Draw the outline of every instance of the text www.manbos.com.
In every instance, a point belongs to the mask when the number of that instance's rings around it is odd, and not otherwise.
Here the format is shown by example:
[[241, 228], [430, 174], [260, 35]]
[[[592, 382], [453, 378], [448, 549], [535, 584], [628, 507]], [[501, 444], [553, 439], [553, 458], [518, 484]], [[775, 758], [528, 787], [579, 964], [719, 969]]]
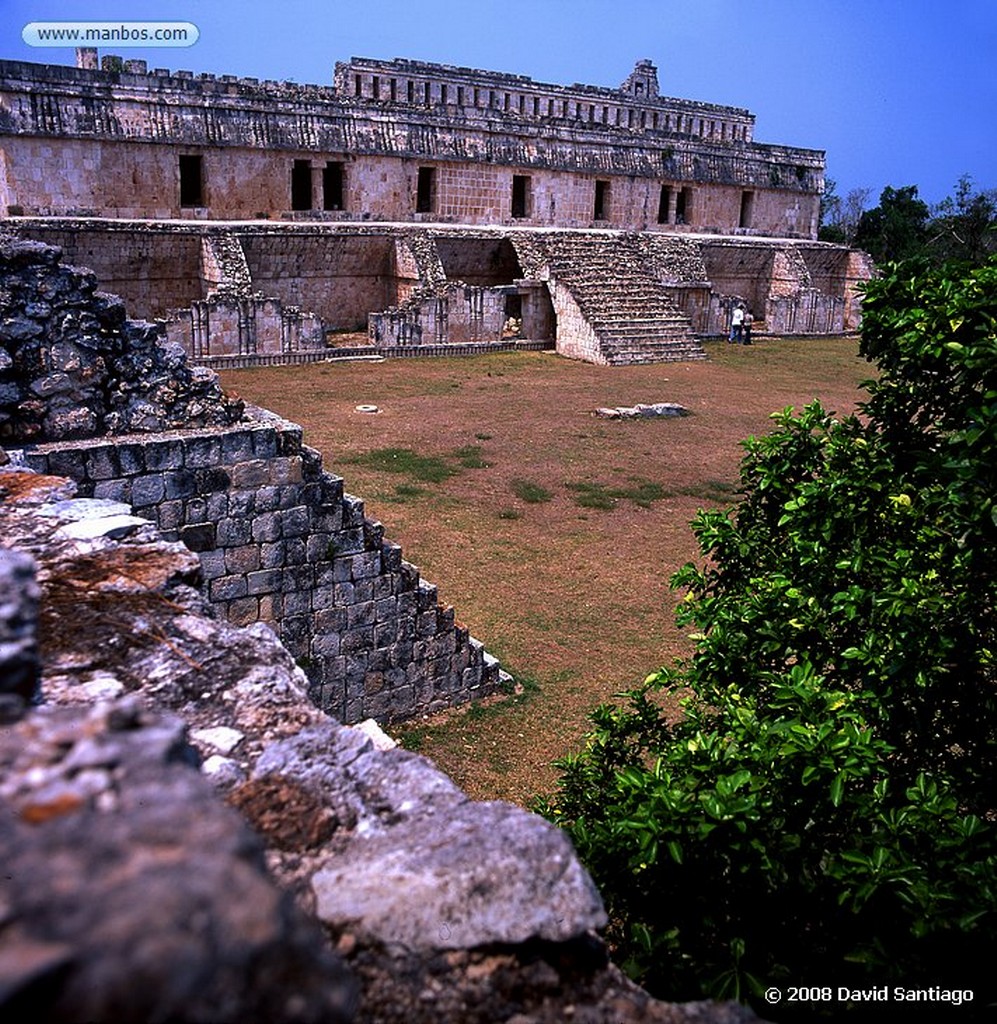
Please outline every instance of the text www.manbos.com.
[[49, 46], [92, 46], [111, 43], [121, 46], [164, 47], [184, 47], [193, 45], [199, 39], [199, 30], [190, 22], [32, 22], [25, 26], [22, 32], [22, 39], [28, 45], [44, 47]]

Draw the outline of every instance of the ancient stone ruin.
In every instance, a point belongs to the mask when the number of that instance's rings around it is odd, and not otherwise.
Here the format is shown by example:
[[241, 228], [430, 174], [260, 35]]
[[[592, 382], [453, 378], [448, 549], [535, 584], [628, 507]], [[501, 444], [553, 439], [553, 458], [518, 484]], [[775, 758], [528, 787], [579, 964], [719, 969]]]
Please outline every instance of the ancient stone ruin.
[[198, 554], [207, 595], [229, 622], [272, 624], [290, 653], [307, 667], [314, 702], [348, 723], [371, 717], [387, 721], [434, 711], [495, 692], [500, 684], [499, 665], [437, 599], [436, 591], [384, 536], [382, 525], [365, 517], [362, 501], [344, 492], [342, 479], [323, 470], [321, 456], [303, 444], [300, 428], [260, 409], [248, 408], [224, 395], [212, 370], [188, 367], [182, 347], [166, 340], [161, 325], [127, 319], [122, 301], [99, 291], [93, 272], [66, 265], [51, 245], [0, 238], [0, 440], [22, 466], [75, 480], [80, 495], [122, 504]]
[[92, 267], [136, 316], [161, 319], [192, 359], [221, 366], [310, 361], [336, 355], [468, 354], [486, 349], [550, 347], [567, 356], [609, 365], [704, 358], [699, 338], [725, 334], [734, 302], [753, 308], [757, 331], [778, 334], [838, 333], [858, 326], [857, 284], [872, 272], [865, 255], [815, 240], [823, 178], [823, 152], [755, 142], [754, 115], [747, 110], [662, 96], [654, 64], [641, 60], [619, 89], [539, 83], [521, 76], [409, 61], [352, 60], [337, 65], [331, 88], [154, 69], [85, 51], [74, 68], [0, 61], [0, 210], [19, 234], [60, 245], [69, 261]]
[[823, 153], [756, 142], [749, 111], [661, 96], [654, 64], [640, 60], [620, 88], [552, 85], [517, 76], [409, 61], [352, 60], [337, 66], [331, 88], [168, 71], [81, 50], [75, 69], [0, 60], [0, 805], [0, 1013], [8, 1020], [153, 1020], [525, 1024], [749, 1021], [740, 1006], [660, 1004], [625, 979], [595, 933], [606, 921], [600, 898], [564, 836], [539, 818], [503, 803], [474, 804], [425, 759], [375, 742], [348, 723], [401, 720], [497, 692], [500, 668], [302, 438], [301, 428], [225, 394], [211, 368], [356, 356], [399, 356], [537, 347], [606, 365], [703, 358], [702, 338], [725, 333], [731, 305], [745, 302], [770, 334], [853, 330], [858, 316], [856, 284], [870, 273], [865, 256], [815, 241]]

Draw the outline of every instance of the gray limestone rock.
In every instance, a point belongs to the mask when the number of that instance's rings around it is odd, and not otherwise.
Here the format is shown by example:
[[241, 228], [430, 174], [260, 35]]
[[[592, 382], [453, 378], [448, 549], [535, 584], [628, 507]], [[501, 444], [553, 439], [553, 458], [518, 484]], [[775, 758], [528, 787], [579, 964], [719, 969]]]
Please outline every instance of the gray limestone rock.
[[18, 724], [0, 730], [0, 794], [9, 813], [0, 814], [0, 846], [4, 851], [4, 871], [0, 881], [0, 1017], [6, 1020], [133, 1022], [159, 1020], [182, 1022], [344, 1022], [351, 1018], [355, 987], [343, 965], [326, 949], [320, 934], [265, 875], [262, 846], [234, 811], [222, 806], [210, 784], [188, 765], [193, 755], [179, 720], [154, 716], [128, 701], [91, 709], [42, 708]]
[[351, 830], [319, 855], [319, 868], [311, 878], [318, 917], [337, 928], [348, 928], [366, 939], [415, 951], [469, 948], [497, 943], [514, 944], [537, 938], [554, 942], [567, 941], [606, 924], [601, 899], [565, 835], [537, 816], [505, 803], [474, 803], [428, 760], [404, 750], [376, 751], [368, 737], [329, 721], [269, 747], [257, 762], [253, 778], [295, 780]]

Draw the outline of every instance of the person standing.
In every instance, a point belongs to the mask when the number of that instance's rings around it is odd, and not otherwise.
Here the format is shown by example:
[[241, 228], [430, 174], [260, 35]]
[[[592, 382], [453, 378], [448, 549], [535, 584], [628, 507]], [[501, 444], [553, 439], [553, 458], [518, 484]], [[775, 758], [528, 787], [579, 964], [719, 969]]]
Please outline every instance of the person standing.
[[753, 320], [753, 316], [749, 308], [744, 311], [742, 323], [742, 343], [745, 345], [752, 345], [751, 335]]
[[742, 340], [744, 313], [743, 307], [739, 303], [736, 304], [732, 313], [730, 333], [728, 343], [736, 343], [740, 344]]

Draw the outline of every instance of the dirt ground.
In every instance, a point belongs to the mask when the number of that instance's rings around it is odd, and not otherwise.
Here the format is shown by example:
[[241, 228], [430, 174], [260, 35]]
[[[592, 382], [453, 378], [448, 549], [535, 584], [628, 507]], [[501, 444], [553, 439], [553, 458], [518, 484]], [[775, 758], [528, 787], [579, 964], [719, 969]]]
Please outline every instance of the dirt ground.
[[[544, 353], [497, 354], [487, 357], [324, 364], [226, 372], [222, 383], [245, 398], [303, 425], [305, 442], [323, 453], [325, 468], [344, 477], [348, 492], [364, 497], [368, 515], [378, 518], [457, 615], [519, 681], [519, 694], [389, 730], [408, 746], [430, 756], [474, 797], [525, 803], [551, 789], [558, 774], [551, 762], [581, 746], [590, 710], [688, 649], [674, 622], [669, 575], [698, 552], [688, 524], [699, 507], [724, 507], [735, 501], [742, 439], [769, 431], [771, 412], [820, 398], [828, 409], [847, 414], [863, 396], [857, 385], [872, 374], [853, 337], [803, 340], [760, 340], [749, 349], [711, 343], [707, 362], [606, 369]], [[679, 402], [692, 414], [684, 418], [616, 422], [594, 417], [596, 407]], [[358, 412], [358, 405], [377, 405], [377, 413]]]

